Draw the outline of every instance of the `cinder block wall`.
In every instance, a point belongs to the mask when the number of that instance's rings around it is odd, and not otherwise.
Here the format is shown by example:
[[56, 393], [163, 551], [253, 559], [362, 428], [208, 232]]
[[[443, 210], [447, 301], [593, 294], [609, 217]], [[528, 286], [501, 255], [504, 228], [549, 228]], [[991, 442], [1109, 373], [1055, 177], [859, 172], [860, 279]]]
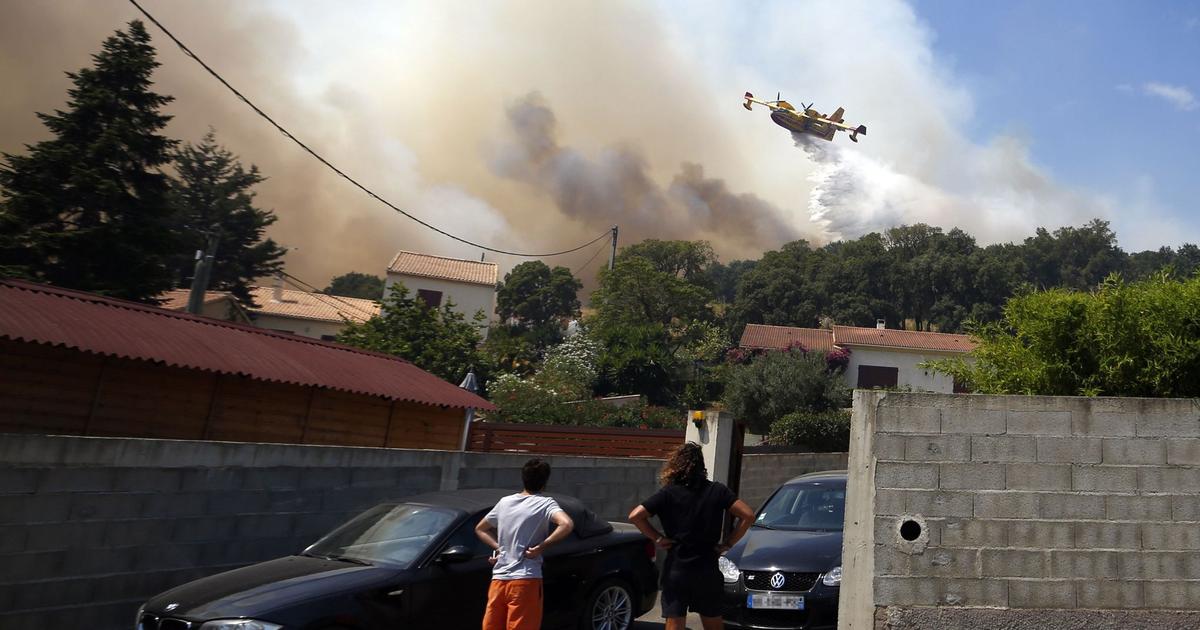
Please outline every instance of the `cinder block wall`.
[[739, 494], [740, 498], [747, 502], [756, 511], [781, 484], [797, 476], [812, 472], [845, 469], [847, 464], [847, 453], [772, 453], [770, 454], [747, 454], [743, 455]]
[[[150, 596], [186, 581], [239, 566], [298, 552], [338, 524], [379, 501], [440, 489], [488, 487], [520, 488], [520, 466], [529, 456], [418, 450], [0, 434], [0, 627], [4, 630], [91, 628], [99, 630], [129, 630], [137, 607]], [[604, 518], [623, 520], [632, 506], [656, 489], [656, 474], [662, 462], [651, 460], [551, 456], [551, 489], [579, 496]]]
[[846, 532], [843, 555], [846, 578], [842, 591], [839, 628], [856, 630], [915, 628], [1153, 628], [1157, 630], [1200, 628], [1200, 579], [1200, 407], [1192, 400], [909, 394], [856, 391], [852, 426]]

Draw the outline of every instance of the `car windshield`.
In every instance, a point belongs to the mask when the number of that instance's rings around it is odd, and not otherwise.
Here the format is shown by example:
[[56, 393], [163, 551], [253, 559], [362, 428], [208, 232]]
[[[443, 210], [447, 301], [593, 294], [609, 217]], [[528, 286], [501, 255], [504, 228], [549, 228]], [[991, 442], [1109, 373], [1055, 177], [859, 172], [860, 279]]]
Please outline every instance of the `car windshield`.
[[843, 530], [845, 498], [845, 488], [841, 485], [815, 481], [806, 483], [790, 484], [781, 488], [762, 509], [756, 518], [755, 525], [763, 528], [796, 531], [838, 531]]
[[365, 563], [407, 568], [456, 520], [457, 514], [452, 510], [420, 505], [401, 504], [375, 506], [321, 539], [306, 550], [305, 555], [346, 560], [352, 562]]

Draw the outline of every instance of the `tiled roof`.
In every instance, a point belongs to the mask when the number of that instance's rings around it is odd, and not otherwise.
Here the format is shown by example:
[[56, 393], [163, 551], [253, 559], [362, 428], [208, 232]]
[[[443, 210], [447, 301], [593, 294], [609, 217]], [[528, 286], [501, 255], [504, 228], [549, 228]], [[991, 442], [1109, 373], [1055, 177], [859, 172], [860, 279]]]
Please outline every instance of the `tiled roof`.
[[347, 319], [354, 322], [363, 322], [380, 313], [380, 304], [374, 300], [336, 296], [290, 289], [281, 289], [282, 301], [275, 301], [275, 287], [249, 287], [255, 306], [247, 309], [251, 313], [274, 316], [341, 323]]
[[742, 348], [763, 349], [783, 349], [794, 343], [800, 343], [806, 350], [820, 350], [827, 351], [833, 348], [833, 335], [831, 331], [826, 329], [815, 329], [756, 324], [748, 324], [744, 331], [739, 344]]
[[388, 399], [449, 407], [495, 409], [490, 403], [399, 358], [299, 336], [289, 335], [66, 289], [13, 280], [0, 280], [0, 338], [71, 348], [94, 354], [160, 363], [176, 367], [241, 376], [259, 380], [330, 389], [383, 397]]
[[804, 348], [812, 350], [829, 350], [836, 346], [848, 347], [857, 346], [882, 347], [950, 352], [969, 352], [977, 346], [976, 342], [968, 335], [929, 332], [842, 326], [834, 326], [832, 330], [752, 324], [748, 324], [738, 346], [753, 349], [782, 349], [798, 341]]
[[[186, 310], [190, 293], [190, 289], [173, 289], [159, 295], [157, 299], [161, 300], [160, 307], [170, 310]], [[206, 291], [204, 299], [204, 304], [209, 304], [231, 298], [231, 293], [223, 291]]]
[[968, 352], [974, 349], [977, 344], [969, 335], [904, 330], [841, 326], [833, 326], [833, 335], [836, 344], [842, 346], [867, 346], [925, 350], [948, 352]]
[[436, 256], [405, 251], [399, 251], [388, 267], [388, 272], [399, 274], [440, 279], [495, 287], [498, 280], [498, 265], [495, 263]]

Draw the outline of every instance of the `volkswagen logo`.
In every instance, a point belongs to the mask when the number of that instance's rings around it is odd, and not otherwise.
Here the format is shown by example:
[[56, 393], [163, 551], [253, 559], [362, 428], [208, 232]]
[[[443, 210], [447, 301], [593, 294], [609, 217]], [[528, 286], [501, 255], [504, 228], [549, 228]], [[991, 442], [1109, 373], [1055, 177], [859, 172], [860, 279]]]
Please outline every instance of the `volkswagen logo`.
[[783, 587], [785, 583], [785, 578], [782, 573], [776, 572], [770, 577], [769, 582], [770, 587], [777, 590]]

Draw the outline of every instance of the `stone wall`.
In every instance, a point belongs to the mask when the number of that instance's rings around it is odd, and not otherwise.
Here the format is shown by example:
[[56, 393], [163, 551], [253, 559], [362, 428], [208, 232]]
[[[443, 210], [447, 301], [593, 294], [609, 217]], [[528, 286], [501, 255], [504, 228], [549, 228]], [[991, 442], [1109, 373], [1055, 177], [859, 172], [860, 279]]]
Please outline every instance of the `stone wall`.
[[[137, 606], [151, 595], [199, 577], [246, 564], [298, 552], [345, 519], [380, 501], [440, 489], [491, 487], [520, 489], [520, 466], [529, 456], [418, 450], [0, 434], [0, 629], [79, 628], [83, 618], [89, 628], [128, 630]], [[623, 521], [631, 507], [655, 490], [659, 460], [549, 456], [553, 470], [549, 489], [579, 496], [604, 518]]]
[[847, 464], [847, 453], [774, 453], [752, 454], [743, 454], [739, 496], [755, 510], [761, 507], [779, 485], [797, 476], [812, 472], [845, 469]]
[[842, 595], [838, 628], [855, 630], [915, 628], [1153, 628], [1161, 630], [1200, 627], [1200, 567], [1200, 409], [1190, 400], [908, 394], [856, 391], [852, 427]]

